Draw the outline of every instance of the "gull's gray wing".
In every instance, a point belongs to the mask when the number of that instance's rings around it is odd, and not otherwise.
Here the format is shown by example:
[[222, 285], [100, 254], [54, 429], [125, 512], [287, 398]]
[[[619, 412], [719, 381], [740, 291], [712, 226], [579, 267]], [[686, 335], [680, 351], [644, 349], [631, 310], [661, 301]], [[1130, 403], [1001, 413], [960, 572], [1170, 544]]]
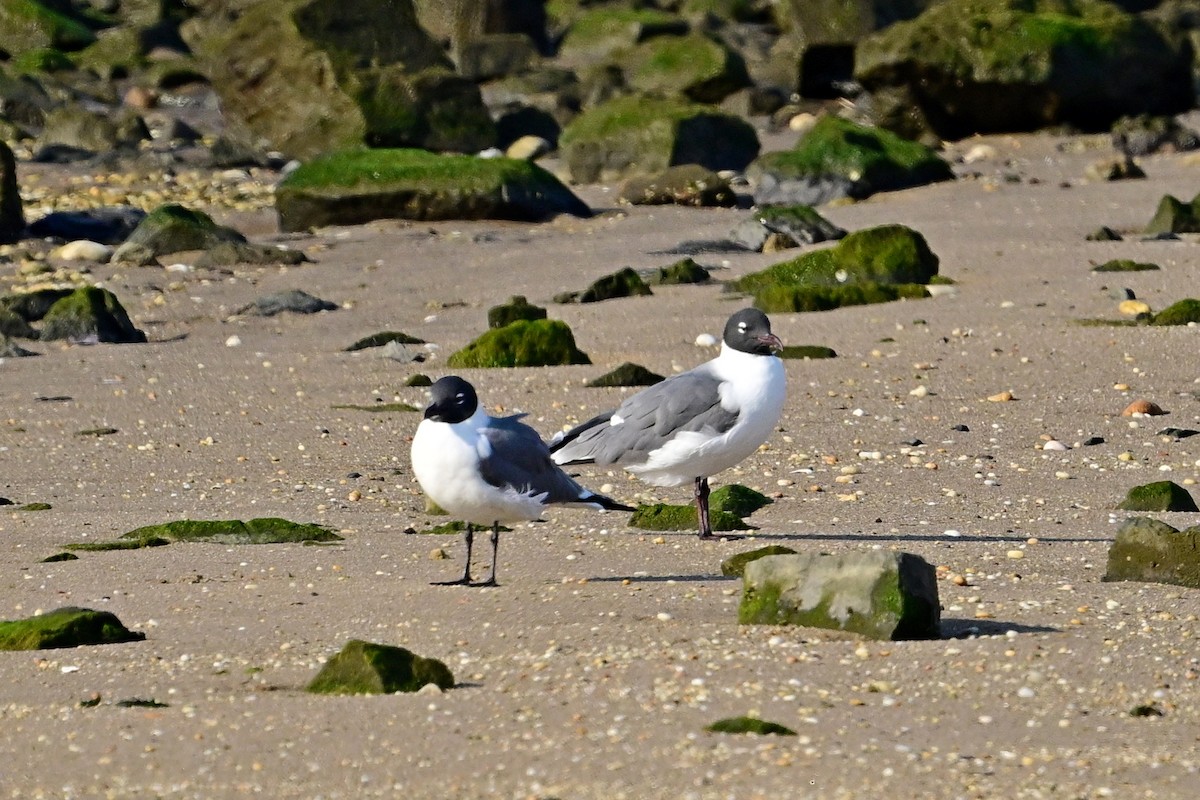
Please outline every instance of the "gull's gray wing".
[[546, 493], [545, 503], [592, 501], [593, 494], [575, 482], [552, 461], [549, 450], [535, 430], [519, 421], [520, 416], [492, 418], [488, 426], [480, 431], [487, 445], [480, 447], [480, 475], [487, 483], [500, 488], [510, 487], [521, 492]]
[[719, 388], [721, 382], [705, 364], [695, 369], [660, 382], [626, 399], [615, 411], [600, 415], [555, 439], [552, 447], [555, 461], [561, 464], [586, 463], [606, 464], [643, 462], [649, 453], [661, 447], [679, 432], [709, 430], [719, 434], [728, 431], [737, 422], [738, 414], [722, 408]]

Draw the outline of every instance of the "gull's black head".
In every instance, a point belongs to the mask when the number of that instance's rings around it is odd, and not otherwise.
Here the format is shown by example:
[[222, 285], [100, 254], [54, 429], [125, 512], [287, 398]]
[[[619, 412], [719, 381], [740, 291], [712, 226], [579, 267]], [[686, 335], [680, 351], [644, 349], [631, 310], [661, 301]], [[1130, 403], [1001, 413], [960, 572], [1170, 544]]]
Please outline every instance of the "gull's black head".
[[431, 402], [425, 409], [424, 418], [451, 424], [462, 422], [474, 415], [478, 406], [478, 399], [475, 391], [471, 384], [457, 376], [448, 376], [440, 379], [431, 386]]
[[781, 340], [772, 333], [769, 320], [763, 312], [754, 308], [748, 308], [737, 312], [730, 317], [725, 327], [723, 337], [724, 343], [731, 348], [743, 352], [761, 355], [770, 355], [783, 348]]

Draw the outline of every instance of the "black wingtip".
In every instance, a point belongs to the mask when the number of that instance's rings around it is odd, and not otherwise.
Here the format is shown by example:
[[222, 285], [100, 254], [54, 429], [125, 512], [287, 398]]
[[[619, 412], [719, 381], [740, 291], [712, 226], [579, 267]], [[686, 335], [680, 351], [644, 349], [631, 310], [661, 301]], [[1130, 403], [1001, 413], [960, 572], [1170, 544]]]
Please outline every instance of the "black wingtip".
[[593, 494], [586, 498], [586, 502], [592, 503], [599, 506], [604, 510], [609, 511], [620, 511], [631, 512], [636, 511], [636, 508], [623, 504], [604, 495]]

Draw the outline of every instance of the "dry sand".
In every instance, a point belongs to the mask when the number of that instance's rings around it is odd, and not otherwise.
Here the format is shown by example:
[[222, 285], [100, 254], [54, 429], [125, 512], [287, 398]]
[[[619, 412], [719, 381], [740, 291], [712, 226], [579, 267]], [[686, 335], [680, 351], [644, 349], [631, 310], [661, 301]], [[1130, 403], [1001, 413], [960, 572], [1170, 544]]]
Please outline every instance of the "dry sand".
[[[657, 288], [653, 297], [560, 307], [548, 298], [621, 267], [663, 266], [680, 240], [722, 237], [745, 211], [616, 207], [603, 186], [578, 190], [601, 215], [542, 224], [386, 222], [289, 238], [316, 259], [303, 267], [172, 274], [159, 269], [94, 267], [155, 343], [117, 346], [32, 345], [42, 356], [0, 362], [0, 495], [53, 509], [0, 515], [0, 617], [15, 618], [66, 605], [108, 609], [148, 637], [139, 644], [0, 655], [0, 797], [25, 798], [616, 798], [1117, 797], [1194, 798], [1200, 788], [1199, 592], [1165, 585], [1101, 582], [1108, 547], [1125, 513], [1112, 510], [1131, 486], [1167, 478], [1183, 484], [1200, 476], [1200, 437], [1171, 442], [1158, 429], [1200, 427], [1198, 329], [1080, 327], [1076, 319], [1118, 316], [1110, 290], [1127, 285], [1156, 310], [1199, 291], [1197, 241], [1088, 243], [1083, 236], [1101, 225], [1137, 231], [1165, 192], [1190, 199], [1200, 183], [1200, 162], [1177, 154], [1143, 159], [1149, 180], [1089, 185], [1083, 166], [1106, 153], [1090, 139], [995, 137], [996, 157], [967, 167], [979, 177], [822, 209], [848, 230], [897, 221], [921, 230], [959, 290], [952, 296], [772, 319], [785, 343], [833, 346], [837, 359], [788, 363], [789, 404], [766, 449], [713, 483], [740, 482], [778, 496], [750, 520], [760, 529], [743, 542], [700, 543], [693, 535], [635, 532], [621, 515], [559, 509], [501, 538], [498, 589], [430, 587], [458, 570], [459, 541], [404, 533], [431, 524], [408, 464], [408, 444], [420, 415], [335, 409], [393, 398], [422, 406], [423, 390], [402, 388], [410, 373], [446, 374], [443, 357], [483, 331], [486, 307], [520, 293], [569, 323], [594, 366], [466, 372], [493, 411], [524, 411], [544, 435], [619, 402], [621, 391], [583, 388], [582, 381], [630, 359], [665, 374], [712, 357], [692, 343], [699, 332], [716, 333], [737, 303], [716, 285]], [[942, 567], [943, 640], [862, 643], [806, 629], [737, 626], [740, 583], [718, 577], [723, 557], [772, 542], [807, 551], [905, 549]], [[346, 537], [334, 547], [178, 545], [132, 552], [84, 553], [77, 562], [39, 563], [69, 541], [112, 539], [138, 526], [181, 518], [244, 519], [258, 515], [325, 523]], [[351, 637], [404, 646], [447, 662], [461, 685], [445, 693], [347, 698], [307, 695], [302, 686]], [[298, 287], [344, 306], [316, 317], [230, 318], [259, 294]], [[438, 345], [424, 366], [341, 349], [378, 330], [404, 330]], [[618, 473], [584, 469], [583, 482], [623, 498], [687, 502], [689, 490], [655, 490]], [[795, 738], [706, 734], [711, 721], [748, 713], [795, 728]], [[702, 255], [720, 278], [759, 269], [782, 255]], [[1117, 256], [1160, 263], [1161, 272], [1097, 275], [1089, 267]], [[1158, 402], [1170, 416], [1132, 421], [1119, 412], [1138, 397]], [[260, 241], [279, 238], [269, 215], [233, 218]], [[1045, 435], [1071, 447], [1062, 453], [1040, 450]], [[75, 433], [101, 426], [120, 431], [98, 439]], [[1131, 717], [1137, 705], [1153, 705], [1163, 716]], [[1181, 529], [1200, 515], [1163, 515]], [[136, 697], [165, 707], [119, 707]]]

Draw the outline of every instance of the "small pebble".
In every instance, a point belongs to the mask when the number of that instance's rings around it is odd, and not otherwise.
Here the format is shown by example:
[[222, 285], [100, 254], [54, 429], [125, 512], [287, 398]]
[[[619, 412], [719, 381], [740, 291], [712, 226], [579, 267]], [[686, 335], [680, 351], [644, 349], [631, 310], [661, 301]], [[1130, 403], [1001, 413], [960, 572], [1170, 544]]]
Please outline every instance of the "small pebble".
[[707, 333], [702, 333], [696, 337], [694, 344], [699, 347], [706, 347], [704, 348], [715, 347], [718, 343], [717, 338], [711, 334]]
[[1002, 392], [988, 396], [988, 400], [992, 402], [1008, 402], [1014, 400], [1014, 396], [1012, 392], [1007, 390]]
[[1142, 399], [1130, 403], [1120, 414], [1125, 417], [1136, 416], [1153, 416], [1162, 415], [1166, 413], [1162, 408], [1153, 402]]
[[1011, 549], [1006, 552], [1007, 558], [1012, 559], [1023, 559], [1025, 556], [1025, 551], [1018, 549]]
[[1042, 449], [1046, 451], [1065, 451], [1069, 449], [1066, 445], [1059, 441], [1051, 439], [1043, 444]]
[[237, 347], [241, 345], [242, 341], [239, 336], [235, 334], [228, 337], [225, 341], [225, 347]]

